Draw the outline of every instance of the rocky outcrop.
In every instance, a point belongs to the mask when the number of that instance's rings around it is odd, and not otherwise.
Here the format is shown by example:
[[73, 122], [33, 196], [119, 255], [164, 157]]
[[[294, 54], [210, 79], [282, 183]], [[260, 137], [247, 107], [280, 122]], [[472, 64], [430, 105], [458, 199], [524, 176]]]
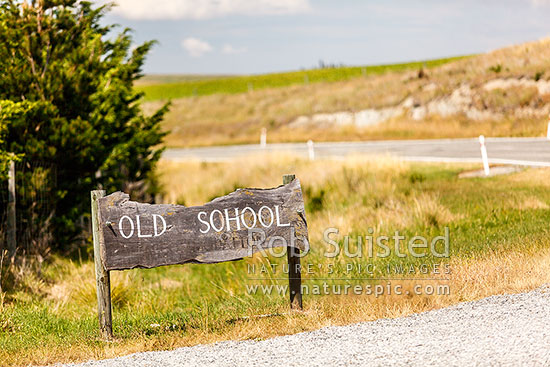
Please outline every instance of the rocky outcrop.
[[[305, 127], [309, 126], [322, 127], [340, 127], [345, 126], [368, 127], [383, 123], [393, 118], [406, 117], [418, 121], [434, 116], [448, 117], [462, 115], [471, 120], [476, 121], [500, 119], [511, 114], [518, 118], [539, 118], [550, 114], [550, 104], [546, 103], [540, 106], [522, 105], [510, 105], [505, 108], [493, 108], [485, 106], [481, 93], [499, 90], [507, 91], [513, 88], [535, 88], [539, 96], [550, 95], [550, 81], [521, 78], [517, 79], [510, 78], [506, 79], [494, 79], [487, 82], [480, 87], [474, 88], [468, 84], [461, 85], [446, 96], [434, 98], [423, 104], [412, 96], [407, 98], [403, 102], [396, 106], [377, 109], [366, 109], [355, 112], [346, 111], [331, 113], [320, 113], [307, 116], [299, 116], [290, 123], [290, 127]], [[438, 85], [432, 82], [425, 85], [420, 93], [432, 92], [438, 89]]]

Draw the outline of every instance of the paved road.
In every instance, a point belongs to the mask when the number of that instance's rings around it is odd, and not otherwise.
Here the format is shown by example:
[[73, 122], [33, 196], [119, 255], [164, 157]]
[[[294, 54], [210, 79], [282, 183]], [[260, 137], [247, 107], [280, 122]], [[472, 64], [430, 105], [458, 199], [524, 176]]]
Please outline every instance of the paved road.
[[[476, 137], [472, 139], [405, 140], [357, 142], [337, 142], [315, 143], [314, 148], [316, 158], [342, 158], [351, 154], [369, 154], [373, 155], [388, 154], [397, 156], [407, 160], [420, 161], [467, 162], [481, 162], [480, 145]], [[487, 138], [486, 143], [490, 164], [511, 164], [533, 166], [550, 166], [550, 141], [545, 138]], [[307, 143], [287, 143], [285, 144], [268, 144], [264, 149], [259, 145], [241, 145], [183, 149], [167, 149], [162, 157], [169, 160], [176, 160], [197, 159], [203, 161], [221, 161], [266, 153], [281, 152], [288, 152], [306, 157], [308, 156]]]
[[88, 362], [77, 366], [84, 367], [115, 367], [238, 366], [270, 367], [281, 366], [475, 366], [550, 366], [550, 330], [547, 325], [550, 318], [550, 288], [546, 286], [528, 293], [495, 296], [442, 309], [395, 319], [384, 319], [345, 326], [323, 328], [315, 331], [257, 341], [252, 340], [223, 342], [214, 344], [180, 348], [172, 351], [138, 353], [114, 359]]

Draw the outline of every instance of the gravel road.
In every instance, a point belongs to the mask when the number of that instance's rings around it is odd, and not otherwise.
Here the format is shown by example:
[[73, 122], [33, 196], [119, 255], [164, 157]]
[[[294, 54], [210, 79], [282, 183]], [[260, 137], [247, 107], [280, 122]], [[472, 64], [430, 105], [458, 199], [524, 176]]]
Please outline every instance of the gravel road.
[[531, 292], [519, 294], [494, 296], [477, 301], [464, 303], [451, 307], [401, 318], [380, 320], [338, 327], [327, 327], [319, 330], [258, 341], [233, 341], [182, 348], [170, 351], [139, 353], [110, 360], [92, 361], [77, 366], [119, 367], [128, 366], [267, 366], [442, 366], [550, 366], [550, 284]]

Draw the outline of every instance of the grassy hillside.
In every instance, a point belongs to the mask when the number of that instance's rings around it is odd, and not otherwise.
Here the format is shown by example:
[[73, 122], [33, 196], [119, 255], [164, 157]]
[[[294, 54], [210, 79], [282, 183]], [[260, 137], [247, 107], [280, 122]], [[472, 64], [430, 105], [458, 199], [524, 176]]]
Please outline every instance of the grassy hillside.
[[137, 90], [145, 92], [145, 101], [173, 99], [195, 96], [202, 96], [214, 94], [233, 94], [268, 88], [277, 88], [300, 84], [340, 81], [367, 75], [378, 75], [391, 71], [395, 72], [414, 69], [435, 67], [464, 57], [464, 56], [406, 63], [381, 65], [316, 69], [292, 72], [245, 76], [221, 76], [217, 77], [201, 76], [146, 76], [142, 82], [144, 85], [137, 84]]
[[200, 81], [211, 80], [218, 80], [226, 78], [235, 77], [234, 75], [228, 75], [186, 74], [148, 74], [136, 81], [136, 86], [145, 88], [141, 88], [139, 89], [146, 92], [148, 88], [146, 86], [156, 85], [160, 85], [178, 83], [184, 83]]
[[[388, 281], [353, 278], [393, 278], [390, 283], [401, 285], [410, 295], [304, 295], [304, 312], [288, 313], [288, 296], [277, 292], [249, 294], [245, 288], [251, 285], [284, 286], [287, 282], [280, 269], [285, 260], [256, 256], [240, 261], [210, 265], [183, 265], [112, 273], [113, 313], [115, 340], [107, 343], [100, 339], [97, 319], [93, 262], [86, 260], [56, 260], [43, 264], [26, 264], [11, 278], [2, 278], [3, 292], [0, 301], [0, 361], [3, 366], [53, 363], [107, 358], [139, 351], [164, 349], [230, 339], [261, 339], [323, 327], [387, 317], [396, 317], [501, 293], [531, 290], [550, 281], [550, 210], [550, 169], [529, 170], [505, 176], [459, 179], [458, 173], [473, 166], [405, 163], [382, 157], [378, 159], [359, 157], [345, 161], [308, 161], [289, 156], [267, 156], [258, 159], [227, 163], [164, 163], [161, 170], [167, 201], [196, 205], [231, 191], [238, 186], [271, 187], [280, 185], [282, 173], [294, 172], [302, 181], [312, 252], [302, 259], [302, 264], [314, 264], [316, 270], [311, 274], [304, 273], [304, 285], [322, 285], [324, 278], [336, 277], [351, 280], [328, 280], [329, 284], [386, 285]], [[406, 236], [422, 235], [431, 238], [450, 229], [450, 257], [401, 258], [395, 255], [388, 258], [351, 258], [341, 255], [331, 260], [321, 255], [331, 247], [323, 241], [323, 230], [335, 226], [341, 231], [337, 241], [342, 242], [344, 235], [374, 235], [392, 235], [396, 229]], [[449, 295], [413, 294], [413, 286], [418, 285], [449, 285]], [[278, 272], [249, 273], [248, 265], [263, 266], [269, 263], [279, 263]], [[377, 270], [372, 276], [358, 271], [357, 265], [375, 264]], [[385, 270], [412, 266], [414, 271], [405, 274]], [[349, 263], [356, 265], [350, 273], [342, 270]], [[329, 274], [328, 264], [335, 264], [337, 272]], [[409, 281], [410, 276], [426, 280]], [[451, 274], [442, 273], [447, 265]]]
[[[323, 81], [304, 83], [302, 73], [294, 75], [298, 84], [274, 88], [247, 90], [244, 81], [239, 87], [241, 92], [232, 94], [221, 93], [174, 99], [163, 126], [171, 132], [166, 139], [167, 145], [180, 147], [244, 143], [258, 143], [261, 129], [268, 128], [267, 142], [349, 140], [474, 137], [483, 134], [490, 136], [542, 136], [546, 134], [548, 117], [550, 111], [550, 40], [546, 39], [453, 61], [418, 72], [419, 64], [412, 64], [412, 69], [387, 71], [381, 74], [367, 71], [367, 76], [362, 76], [360, 68], [354, 69], [357, 77], [336, 81]], [[214, 88], [233, 85], [230, 78], [217, 81], [196, 81]], [[159, 106], [162, 101], [149, 101], [144, 106], [148, 112]], [[287, 79], [271, 76], [258, 76], [257, 78], [272, 78], [271, 83], [283, 83]], [[321, 74], [340, 70], [316, 70]], [[181, 84], [173, 84], [176, 91]], [[166, 87], [154, 86], [161, 91]]]

